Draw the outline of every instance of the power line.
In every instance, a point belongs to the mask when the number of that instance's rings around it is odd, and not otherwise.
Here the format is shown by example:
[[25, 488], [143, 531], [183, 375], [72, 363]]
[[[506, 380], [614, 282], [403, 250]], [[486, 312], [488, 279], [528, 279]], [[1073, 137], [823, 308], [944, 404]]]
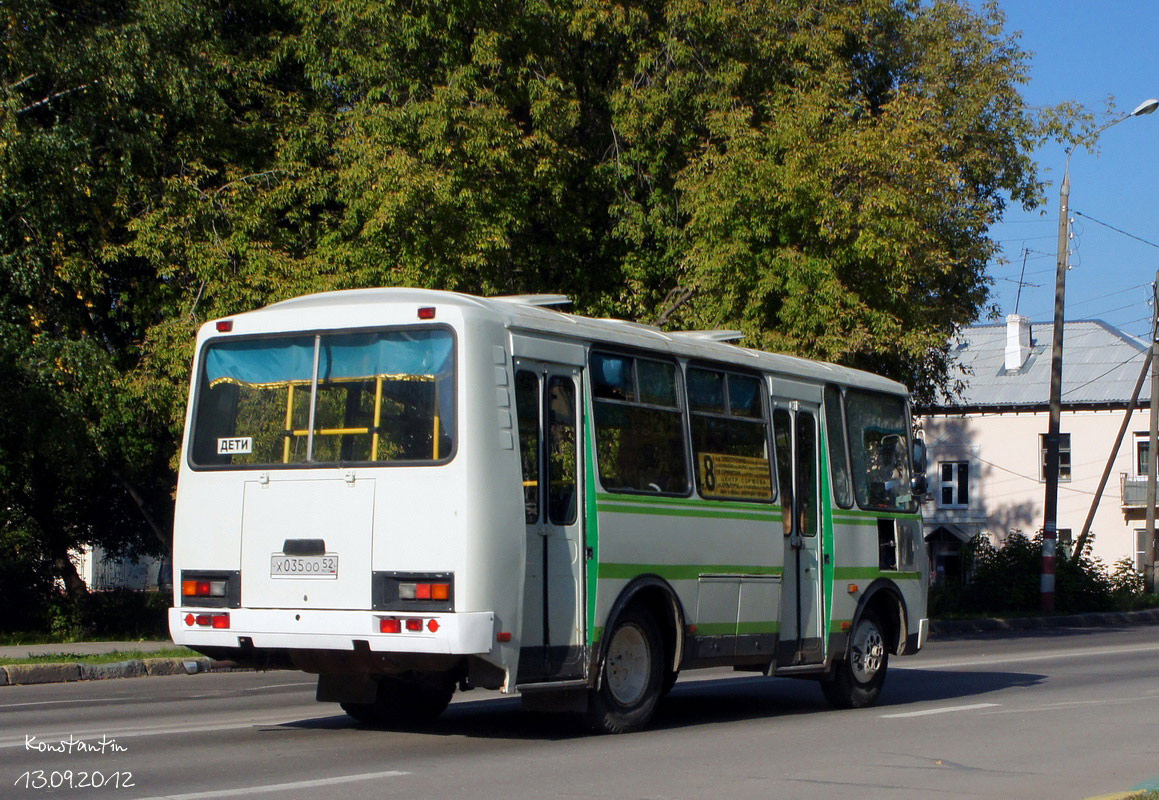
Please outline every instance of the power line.
[[1076, 215], [1082, 217], [1120, 234], [1155, 248], [1159, 250], [1159, 245], [1141, 237], [1130, 233], [1114, 226], [1096, 219], [1076, 210], [1071, 211]]

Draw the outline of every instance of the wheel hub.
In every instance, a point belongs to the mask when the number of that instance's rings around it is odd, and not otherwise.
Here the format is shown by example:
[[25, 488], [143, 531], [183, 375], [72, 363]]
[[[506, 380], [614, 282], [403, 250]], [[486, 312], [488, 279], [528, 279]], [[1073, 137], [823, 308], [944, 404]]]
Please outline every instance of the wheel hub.
[[881, 633], [875, 624], [864, 620], [857, 627], [851, 646], [851, 664], [854, 675], [860, 682], [865, 683], [870, 682], [881, 668], [883, 662], [885, 651], [883, 639]]
[[631, 706], [642, 698], [646, 690], [650, 673], [650, 655], [647, 640], [642, 631], [634, 625], [628, 624], [618, 629], [610, 642], [606, 662], [606, 679], [609, 690], [616, 701], [625, 706]]

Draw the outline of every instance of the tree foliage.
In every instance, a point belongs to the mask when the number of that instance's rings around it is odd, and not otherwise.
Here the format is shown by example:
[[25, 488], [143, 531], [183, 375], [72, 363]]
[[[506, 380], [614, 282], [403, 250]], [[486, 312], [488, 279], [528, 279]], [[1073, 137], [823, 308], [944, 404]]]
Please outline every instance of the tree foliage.
[[1060, 130], [1059, 115], [1031, 116], [1018, 95], [1028, 61], [994, 6], [908, 0], [620, 0], [432, 0], [423, 3], [395, 0], [85, 0], [63, 6], [42, 0], [8, 0], [0, 36], [0, 362], [6, 389], [0, 432], [0, 523], [5, 531], [32, 531], [62, 575], [61, 550], [89, 540], [139, 550], [164, 541], [193, 333], [200, 322], [305, 292], [373, 285], [417, 285], [489, 294], [546, 291], [571, 293], [579, 311], [678, 327], [740, 327], [753, 345], [875, 369], [906, 381], [921, 395], [947, 381], [945, 341], [984, 311], [988, 293], [984, 267], [996, 250], [986, 231], [1010, 202], [1033, 206], [1042, 190], [1029, 154], [1042, 137]]

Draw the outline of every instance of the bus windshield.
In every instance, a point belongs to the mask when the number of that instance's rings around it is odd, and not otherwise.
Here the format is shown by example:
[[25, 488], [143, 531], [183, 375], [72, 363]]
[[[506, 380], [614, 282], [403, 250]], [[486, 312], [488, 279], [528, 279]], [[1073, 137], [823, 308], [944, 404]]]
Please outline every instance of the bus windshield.
[[455, 396], [453, 342], [451, 331], [438, 328], [347, 333], [321, 333], [210, 341], [203, 354], [193, 421], [190, 455], [192, 464], [199, 467], [309, 465], [386, 462], [427, 463], [446, 461], [453, 452]]
[[914, 506], [911, 484], [910, 453], [905, 402], [901, 397], [852, 390], [846, 392], [846, 411], [855, 495], [859, 506], [865, 509], [893, 511], [912, 511]]

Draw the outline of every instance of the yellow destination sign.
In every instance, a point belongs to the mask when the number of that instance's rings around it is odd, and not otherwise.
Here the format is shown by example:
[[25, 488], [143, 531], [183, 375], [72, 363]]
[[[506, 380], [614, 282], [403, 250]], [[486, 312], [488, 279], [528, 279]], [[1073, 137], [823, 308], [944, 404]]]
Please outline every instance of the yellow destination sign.
[[724, 499], [730, 498], [772, 500], [772, 485], [768, 459], [713, 453], [699, 453], [698, 460], [701, 494], [706, 497]]

